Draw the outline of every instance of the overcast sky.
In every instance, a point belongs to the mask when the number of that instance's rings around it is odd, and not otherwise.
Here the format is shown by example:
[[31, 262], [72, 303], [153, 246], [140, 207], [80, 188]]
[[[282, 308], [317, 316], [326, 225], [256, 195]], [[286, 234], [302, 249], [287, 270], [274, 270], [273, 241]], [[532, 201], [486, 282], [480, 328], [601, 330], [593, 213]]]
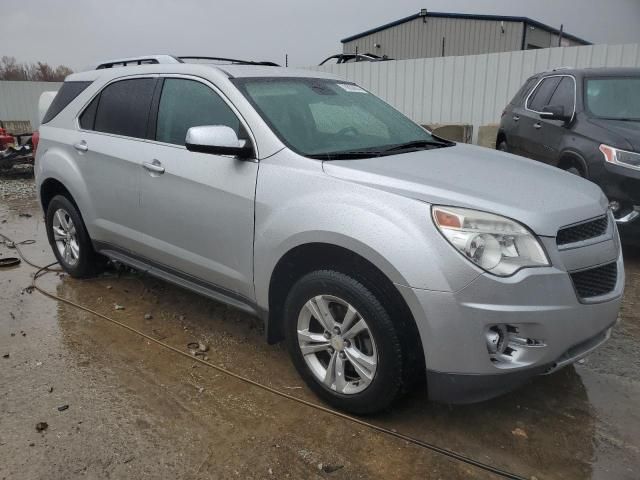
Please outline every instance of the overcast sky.
[[595, 43], [640, 43], [640, 0], [356, 0], [273, 0], [257, 1], [235, 0], [1, 0], [2, 20], [0, 28], [0, 55], [14, 56], [21, 61], [44, 61], [54, 64], [65, 64], [76, 70], [102, 59], [160, 53], [183, 55], [203, 55], [268, 60], [283, 64], [285, 52], [289, 54], [290, 65], [300, 66], [316, 64], [329, 55], [341, 51], [340, 39], [345, 37], [415, 13], [424, 7], [432, 11], [526, 16], [558, 28], [563, 23], [565, 31]]

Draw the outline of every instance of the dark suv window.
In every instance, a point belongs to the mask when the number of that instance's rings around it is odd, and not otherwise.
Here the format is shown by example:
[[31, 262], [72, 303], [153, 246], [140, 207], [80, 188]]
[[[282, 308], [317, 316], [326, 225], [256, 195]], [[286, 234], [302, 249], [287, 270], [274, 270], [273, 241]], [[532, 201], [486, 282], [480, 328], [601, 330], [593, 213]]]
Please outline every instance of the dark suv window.
[[237, 117], [227, 104], [209, 87], [200, 82], [192, 80], [169, 78], [165, 79], [159, 105], [156, 132], [156, 141], [179, 145], [184, 145], [187, 131], [191, 126], [222, 125], [231, 127], [240, 138], [240, 123]]
[[69, 81], [64, 83], [56, 95], [48, 109], [42, 121], [43, 124], [47, 123], [53, 119], [56, 116], [83, 91], [93, 82], [87, 81]]
[[574, 110], [575, 96], [575, 87], [573, 78], [566, 76], [563, 77], [549, 101], [547, 105], [559, 106], [563, 106], [565, 114], [572, 114]]
[[518, 92], [517, 92], [509, 104], [513, 105], [519, 105], [529, 92], [535, 83], [539, 79], [536, 77], [528, 79]]
[[561, 80], [561, 77], [547, 77], [538, 85], [529, 98], [526, 106], [529, 109], [538, 112], [542, 111], [543, 107], [549, 104], [549, 100]]
[[[95, 115], [94, 130], [96, 131], [140, 138], [146, 137], [148, 118], [156, 79], [147, 78], [122, 80], [111, 84], [102, 91], [99, 98]], [[91, 108], [95, 108], [92, 102], [82, 115], [81, 120], [81, 126], [86, 112], [88, 117], [85, 121], [85, 125], [90, 123]]]

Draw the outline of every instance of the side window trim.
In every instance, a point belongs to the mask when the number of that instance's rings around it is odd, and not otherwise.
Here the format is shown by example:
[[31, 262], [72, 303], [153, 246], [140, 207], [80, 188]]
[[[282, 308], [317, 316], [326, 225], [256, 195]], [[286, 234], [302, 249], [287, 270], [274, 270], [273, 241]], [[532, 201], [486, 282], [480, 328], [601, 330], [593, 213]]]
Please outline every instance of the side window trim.
[[[550, 75], [541, 77], [529, 94], [526, 98], [524, 106], [527, 111], [538, 114], [543, 113], [529, 108], [529, 101], [531, 97], [537, 90], [540, 85], [545, 79], [557, 77], [567, 77], [573, 79], [573, 110], [571, 120], [574, 118], [576, 109], [577, 95], [577, 83], [575, 78], [573, 75], [561, 74], [556, 75]], [[551, 98], [560, 84], [560, 81], [551, 94], [550, 98]]]
[[[75, 117], [75, 126], [77, 131], [95, 134], [140, 141], [146, 141], [146, 138], [134, 137], [113, 133], [97, 131], [94, 129], [88, 130], [81, 127], [80, 122], [80, 118], [93, 101], [95, 99], [99, 97], [97, 107], [99, 107], [102, 93], [106, 88], [115, 83], [126, 80], [150, 78], [156, 80], [156, 84], [154, 87], [154, 94], [157, 87], [159, 76], [158, 74], [144, 74], [140, 75], [132, 75], [113, 78], [99, 88], [99, 90], [92, 95], [79, 111]], [[93, 124], [93, 128], [95, 128], [95, 116], [94, 114]], [[152, 112], [149, 112], [148, 121]], [[153, 97], [152, 99], [152, 109], [153, 107]]]
[[[157, 75], [161, 81], [162, 85], [166, 79], [179, 79], [196, 81], [204, 85], [209, 88], [222, 99], [238, 119], [242, 128], [247, 132], [250, 141], [253, 146], [256, 158], [252, 161], [258, 162], [259, 154], [258, 150], [259, 148], [254, 134], [245, 118], [227, 96], [214, 84], [208, 80], [197, 76], [185, 74], [171, 74], [170, 73]], [[161, 95], [162, 93], [162, 88], [159, 88], [154, 94], [158, 94], [157, 103], [152, 100], [152, 111], [149, 118], [154, 117], [154, 124], [157, 124], [157, 120]], [[149, 137], [147, 141], [174, 148], [187, 149], [182, 145], [178, 145], [159, 141], [154, 138], [156, 134], [154, 125], [153, 137]]]

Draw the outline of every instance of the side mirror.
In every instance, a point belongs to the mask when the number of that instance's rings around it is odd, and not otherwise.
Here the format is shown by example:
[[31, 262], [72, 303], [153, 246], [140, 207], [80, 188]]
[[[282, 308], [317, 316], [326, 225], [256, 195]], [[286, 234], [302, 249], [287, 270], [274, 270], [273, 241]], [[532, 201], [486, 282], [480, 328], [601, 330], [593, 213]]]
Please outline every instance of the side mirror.
[[227, 126], [216, 125], [214, 126], [198, 126], [189, 128], [186, 135], [185, 144], [186, 148], [190, 151], [220, 155], [230, 155], [245, 159], [250, 158], [253, 154], [253, 149], [250, 142], [244, 140], [240, 140], [234, 130]]
[[571, 120], [572, 116], [566, 113], [564, 107], [560, 105], [548, 105], [543, 107], [543, 111], [538, 115], [543, 119], [552, 120], [559, 120], [567, 123]]

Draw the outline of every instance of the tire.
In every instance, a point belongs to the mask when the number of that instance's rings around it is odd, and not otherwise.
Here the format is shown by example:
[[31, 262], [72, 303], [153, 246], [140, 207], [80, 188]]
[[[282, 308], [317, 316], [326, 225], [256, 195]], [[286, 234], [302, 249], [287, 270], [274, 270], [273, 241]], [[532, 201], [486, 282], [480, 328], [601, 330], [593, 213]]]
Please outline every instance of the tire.
[[502, 139], [498, 144], [496, 149], [503, 152], [509, 152], [509, 148], [506, 140]]
[[[317, 395], [336, 408], [356, 414], [371, 414], [386, 409], [405, 391], [404, 386], [409, 382], [404, 355], [408, 353], [403, 347], [399, 333], [390, 316], [380, 301], [366, 286], [350, 276], [332, 270], [321, 270], [307, 274], [294, 284], [285, 303], [284, 314], [286, 341], [289, 352], [296, 369], [307, 384]], [[336, 321], [339, 329], [348, 321], [345, 313], [350, 311], [352, 316], [351, 327], [366, 326], [358, 335], [349, 336], [359, 328], [330, 332], [316, 318], [328, 310]], [[311, 350], [316, 347], [320, 350], [305, 355], [302, 351], [303, 347]], [[333, 360], [335, 368], [331, 370], [332, 376], [326, 377]], [[376, 365], [369, 369], [374, 359]], [[341, 370], [345, 375], [339, 376]], [[327, 383], [322, 381], [323, 375]]]
[[580, 177], [584, 177], [584, 176], [581, 171], [577, 167], [573, 166], [572, 166], [568, 168], [567, 167], [566, 171]]
[[45, 217], [48, 240], [57, 259], [63, 270], [73, 277], [78, 278], [85, 278], [93, 276], [101, 271], [105, 263], [104, 258], [95, 252], [90, 238], [78, 209], [67, 197], [58, 194], [49, 203]]

